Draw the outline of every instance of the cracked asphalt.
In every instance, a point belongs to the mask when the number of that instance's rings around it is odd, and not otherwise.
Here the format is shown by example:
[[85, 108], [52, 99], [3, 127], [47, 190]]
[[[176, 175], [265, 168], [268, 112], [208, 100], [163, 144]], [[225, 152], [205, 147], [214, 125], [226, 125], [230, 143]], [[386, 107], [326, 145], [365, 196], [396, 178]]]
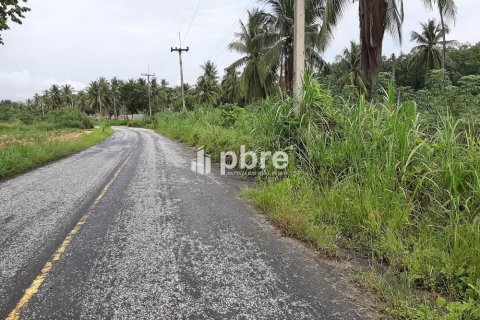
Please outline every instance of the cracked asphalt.
[[[313, 252], [294, 240], [283, 238], [245, 201], [236, 197], [243, 183], [225, 177], [197, 175], [189, 169], [194, 153], [191, 149], [148, 130], [116, 127], [114, 135], [102, 143], [85, 151], [0, 183], [0, 318], [6, 318], [17, 305], [42, 269], [82, 217], [90, 210], [91, 215], [50, 271], [39, 289], [21, 310], [20, 319], [369, 319], [367, 310], [352, 299], [353, 290], [332, 264], [318, 259]], [[91, 209], [96, 199], [130, 154], [131, 155], [102, 199]]]

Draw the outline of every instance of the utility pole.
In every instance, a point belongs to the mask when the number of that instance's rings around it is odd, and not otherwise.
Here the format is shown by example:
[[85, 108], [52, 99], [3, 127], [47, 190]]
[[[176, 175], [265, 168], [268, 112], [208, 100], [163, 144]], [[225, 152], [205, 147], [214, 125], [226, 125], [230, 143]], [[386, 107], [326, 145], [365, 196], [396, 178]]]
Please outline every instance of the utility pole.
[[146, 74], [142, 74], [143, 77], [147, 77], [148, 87], [148, 96], [149, 112], [151, 118], [152, 116], [151, 97], [151, 90], [150, 79], [151, 77], [155, 77], [155, 74], [150, 74], [149, 67], [148, 68], [148, 72]]
[[294, 97], [294, 110], [293, 110], [296, 115], [300, 115], [302, 100], [302, 83], [304, 74], [305, 66], [305, 0], [294, 0], [294, 73], [293, 93]]
[[189, 47], [187, 46], [186, 48], [182, 48], [180, 33], [179, 32], [180, 48], [174, 47], [176, 48], [171, 47], [171, 52], [178, 52], [179, 54], [180, 73], [181, 77], [181, 90], [182, 96], [183, 110], [186, 111], [186, 107], [185, 96], [184, 87], [183, 68], [182, 56], [182, 52], [187, 52], [189, 51]]

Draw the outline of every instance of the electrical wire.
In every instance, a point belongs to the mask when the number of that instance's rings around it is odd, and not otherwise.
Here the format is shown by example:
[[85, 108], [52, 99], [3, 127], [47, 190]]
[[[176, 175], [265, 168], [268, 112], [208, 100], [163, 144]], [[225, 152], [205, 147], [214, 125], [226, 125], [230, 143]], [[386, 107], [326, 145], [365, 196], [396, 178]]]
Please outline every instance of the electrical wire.
[[202, 0], [198, 0], [197, 5], [195, 9], [194, 14], [190, 22], [189, 26], [185, 35], [184, 40], [186, 41], [189, 35], [193, 24], [198, 13], [200, 7], [201, 1]]

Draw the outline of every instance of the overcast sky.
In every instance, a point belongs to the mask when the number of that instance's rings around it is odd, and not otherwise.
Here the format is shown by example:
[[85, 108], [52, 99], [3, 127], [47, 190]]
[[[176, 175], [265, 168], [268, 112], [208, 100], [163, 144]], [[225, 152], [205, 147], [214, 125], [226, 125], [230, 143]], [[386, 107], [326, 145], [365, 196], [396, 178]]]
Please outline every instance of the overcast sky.
[[[28, 0], [32, 11], [28, 13], [23, 25], [12, 25], [11, 30], [2, 33], [6, 46], [0, 46], [0, 99], [23, 100], [50, 87], [54, 83], [62, 84], [69, 83], [78, 91], [100, 76], [109, 78], [116, 76], [122, 79], [137, 78], [150, 67], [150, 71], [174, 84], [179, 84], [178, 56], [170, 51], [170, 46], [178, 46], [178, 32], [182, 32], [183, 44], [191, 49], [184, 57], [185, 77], [187, 82], [194, 83], [201, 72], [199, 65], [209, 59], [213, 60], [221, 71], [238, 57], [225, 47], [234, 39], [234, 33], [238, 28], [238, 19], [245, 19], [247, 10], [255, 6], [264, 7], [263, 3], [256, 0], [177, 0], [173, 1], [143, 0], [130, 1], [124, 0]], [[456, 25], [451, 27], [451, 39], [474, 43], [480, 41], [480, 0], [457, 0], [459, 12]], [[410, 51], [412, 44], [408, 41], [411, 30], [418, 30], [418, 22], [425, 21], [430, 17], [436, 17], [436, 12], [430, 12], [423, 7], [420, 0], [404, 0], [406, 15], [403, 31], [405, 40], [401, 46], [388, 36], [385, 41], [385, 54]], [[335, 39], [325, 54], [325, 58], [330, 61], [352, 40], [358, 40], [358, 28], [357, 5], [353, 5], [335, 32]]]

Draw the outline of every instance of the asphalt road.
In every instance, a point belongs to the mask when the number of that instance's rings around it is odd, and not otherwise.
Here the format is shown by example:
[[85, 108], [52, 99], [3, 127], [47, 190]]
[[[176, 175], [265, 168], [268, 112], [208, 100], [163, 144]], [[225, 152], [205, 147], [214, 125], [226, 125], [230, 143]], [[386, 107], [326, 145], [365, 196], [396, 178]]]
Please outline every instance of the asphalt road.
[[190, 163], [194, 155], [192, 150], [148, 130], [116, 128], [113, 136], [95, 147], [12, 179], [0, 183], [0, 318], [22, 319], [367, 319], [367, 312], [351, 299], [352, 292], [346, 280], [339, 276], [331, 263], [323, 262], [297, 241], [284, 238], [243, 200], [237, 197], [240, 184], [231, 178], [198, 175], [190, 170]]

